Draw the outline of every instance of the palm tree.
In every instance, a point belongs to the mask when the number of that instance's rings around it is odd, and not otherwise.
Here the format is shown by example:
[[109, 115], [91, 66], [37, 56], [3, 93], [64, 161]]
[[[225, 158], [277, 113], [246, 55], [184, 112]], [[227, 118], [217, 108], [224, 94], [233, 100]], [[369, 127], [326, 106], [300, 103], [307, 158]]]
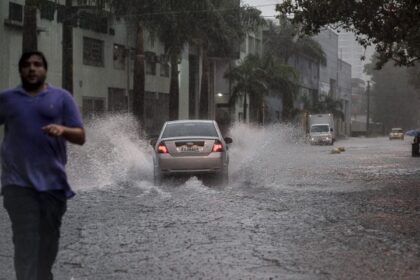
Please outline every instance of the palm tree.
[[[321, 64], [326, 64], [326, 56], [320, 45], [316, 41], [309, 37], [305, 36], [299, 38], [296, 36], [297, 32], [296, 26], [292, 25], [288, 19], [284, 17], [279, 17], [279, 25], [274, 24], [272, 21], [269, 21], [267, 29], [264, 33], [264, 45], [265, 55], [269, 56], [274, 64], [286, 65], [292, 56], [303, 56]], [[282, 91], [283, 103], [283, 119], [291, 121], [299, 111], [294, 106], [294, 101], [299, 87], [298, 74], [296, 70], [292, 71], [286, 67], [284, 74], [286, 74], [288, 70], [291, 76], [288, 79], [284, 79], [289, 83], [277, 87], [277, 89]]]
[[144, 123], [145, 97], [145, 74], [144, 33], [145, 27], [153, 31], [155, 20], [152, 18], [157, 16], [157, 12], [160, 7], [161, 1], [155, 0], [111, 0], [111, 4], [117, 16], [123, 17], [136, 28], [136, 40], [133, 83], [133, 95], [132, 102], [133, 114], [139, 123], [142, 128]]
[[184, 46], [188, 43], [192, 46], [198, 46], [201, 53], [201, 60], [202, 68], [200, 98], [200, 118], [208, 118], [208, 109], [210, 60], [208, 56], [210, 50], [217, 49], [227, 57], [233, 52], [233, 46], [238, 45], [247, 31], [262, 23], [258, 10], [247, 7], [239, 7], [239, 0], [199, 0], [195, 1], [183, 0], [178, 0], [174, 6], [172, 0], [161, 1], [161, 16], [154, 21], [154, 26], [160, 40], [165, 46], [165, 50], [171, 61], [171, 74], [169, 114], [171, 119], [178, 118], [179, 98], [178, 69], [178, 61]]
[[263, 57], [264, 64], [264, 68], [268, 74], [268, 83], [270, 88], [274, 94], [279, 94], [282, 98], [283, 103], [282, 118], [284, 120], [290, 120], [294, 117], [295, 113], [294, 106], [294, 102], [298, 87], [297, 85], [298, 75], [295, 69], [291, 66], [282, 62], [282, 60], [277, 57], [273, 56], [266, 52]]
[[[157, 35], [159, 39], [165, 46], [165, 54], [169, 57], [171, 69], [170, 77], [169, 100], [169, 118], [173, 120], [177, 119], [179, 114], [179, 95], [178, 62], [185, 45], [192, 39], [189, 31], [191, 27], [189, 18], [191, 17], [191, 10], [190, 12], [191, 1], [187, 0], [178, 0], [175, 6], [172, 0], [163, 1], [161, 6], [162, 16], [155, 22]], [[160, 63], [168, 63], [164, 61]]]
[[243, 121], [247, 121], [248, 101], [248, 96], [250, 100], [250, 109], [249, 107], [250, 114], [249, 119], [253, 121], [257, 120], [256, 113], [263, 103], [264, 97], [268, 92], [268, 87], [266, 82], [268, 77], [268, 74], [264, 68], [263, 62], [259, 56], [252, 55], [248, 55], [239, 65], [233, 68], [225, 74], [225, 77], [229, 79], [234, 83], [230, 100], [230, 104], [236, 104], [240, 97], [242, 100]]
[[222, 49], [226, 54], [233, 53], [232, 48], [239, 45], [249, 31], [254, 30], [266, 22], [260, 16], [260, 11], [254, 8], [247, 6], [240, 6], [239, 0], [202, 0], [191, 3], [192, 9], [198, 12], [192, 14], [191, 23], [192, 30], [191, 34], [193, 39], [192, 43], [198, 46], [201, 52], [202, 64], [201, 89], [200, 92], [200, 118], [208, 118], [208, 108], [210, 63], [208, 55], [210, 49]]

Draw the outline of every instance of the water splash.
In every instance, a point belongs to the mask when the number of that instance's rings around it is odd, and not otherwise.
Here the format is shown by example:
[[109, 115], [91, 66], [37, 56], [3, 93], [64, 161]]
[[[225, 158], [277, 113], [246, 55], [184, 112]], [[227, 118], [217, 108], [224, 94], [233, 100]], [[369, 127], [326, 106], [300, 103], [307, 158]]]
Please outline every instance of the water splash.
[[237, 124], [232, 127], [231, 132], [234, 143], [230, 147], [230, 169], [231, 177], [235, 182], [246, 185], [260, 186], [274, 183], [279, 184], [286, 183], [283, 175], [292, 169], [296, 169], [302, 168], [305, 163], [304, 157], [307, 146], [304, 142], [301, 131], [292, 125], [282, 124], [267, 126], [263, 128], [259, 127], [254, 127], [244, 124]]
[[[110, 115], [90, 121], [86, 124], [87, 142], [84, 146], [70, 146], [69, 154], [68, 175], [74, 190], [84, 190], [127, 185], [141, 188], [146, 195], [158, 193], [165, 196], [163, 189], [171, 186], [189, 189], [203, 189], [203, 183], [194, 177], [180, 185], [173, 183], [169, 180], [166, 185], [160, 188], [153, 186], [152, 150], [147, 140], [141, 138], [134, 118], [130, 115]], [[314, 180], [313, 175], [318, 171], [314, 167], [319, 160], [326, 161], [331, 161], [323, 157], [329, 156], [328, 147], [311, 147], [303, 142], [302, 131], [291, 125], [278, 124], [264, 127], [251, 126], [247, 124], [237, 123], [231, 127], [230, 134], [234, 141], [229, 150], [230, 154], [230, 187], [252, 186], [257, 188], [262, 186], [269, 187], [280, 187], [309, 184]], [[308, 149], [319, 149], [322, 153], [307, 153]]]
[[94, 119], [88, 122], [85, 127], [87, 136], [87, 141], [85, 145], [81, 147], [77, 146], [69, 146], [69, 156], [68, 173], [71, 184], [75, 190], [95, 188], [99, 188], [122, 183], [135, 184], [144, 180], [150, 181], [152, 173], [152, 165], [151, 150], [146, 140], [140, 138], [138, 128], [135, 120], [131, 115], [125, 114], [120, 115], [109, 115], [105, 117]]

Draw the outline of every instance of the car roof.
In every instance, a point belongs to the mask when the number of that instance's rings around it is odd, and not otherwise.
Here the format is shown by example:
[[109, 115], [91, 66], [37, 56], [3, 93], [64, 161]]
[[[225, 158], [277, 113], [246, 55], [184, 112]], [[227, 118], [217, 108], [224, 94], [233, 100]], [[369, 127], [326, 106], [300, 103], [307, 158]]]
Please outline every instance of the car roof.
[[401, 128], [392, 128], [392, 130], [404, 130]]
[[215, 121], [213, 120], [176, 120], [172, 121], [167, 121], [166, 124], [170, 124], [183, 123], [212, 123]]

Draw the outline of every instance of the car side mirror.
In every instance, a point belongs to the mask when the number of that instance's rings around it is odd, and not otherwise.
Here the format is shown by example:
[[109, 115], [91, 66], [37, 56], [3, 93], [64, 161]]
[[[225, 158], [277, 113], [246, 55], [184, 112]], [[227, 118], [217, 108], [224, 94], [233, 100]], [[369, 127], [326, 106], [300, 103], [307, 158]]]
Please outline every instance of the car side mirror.
[[155, 147], [155, 146], [157, 142], [157, 138], [152, 138], [150, 141], [150, 145], [153, 147]]
[[232, 138], [228, 137], [225, 137], [224, 140], [226, 144], [230, 144], [234, 142], [233, 141]]
[[330, 128], [330, 131], [333, 132], [333, 128]]

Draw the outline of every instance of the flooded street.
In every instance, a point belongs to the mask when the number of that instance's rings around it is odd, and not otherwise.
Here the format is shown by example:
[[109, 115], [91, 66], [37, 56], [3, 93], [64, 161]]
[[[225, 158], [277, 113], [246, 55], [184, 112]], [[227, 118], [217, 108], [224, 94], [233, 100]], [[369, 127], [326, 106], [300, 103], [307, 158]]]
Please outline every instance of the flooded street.
[[[63, 223], [60, 250], [55, 267], [56, 279], [91, 280], [134, 279], [420, 279], [420, 159], [411, 157], [410, 136], [403, 141], [384, 138], [351, 138], [337, 141], [334, 147], [344, 147], [345, 151], [339, 154], [331, 154], [332, 146], [312, 146], [302, 142], [298, 132], [291, 127], [283, 126], [268, 127], [264, 129], [237, 124], [230, 132], [234, 142], [230, 147], [230, 185], [223, 187], [208, 187], [194, 176], [185, 182], [172, 180], [160, 187], [153, 186], [151, 154], [147, 141], [138, 141], [131, 121], [122, 116], [91, 124], [88, 130], [88, 142], [84, 147], [71, 149], [68, 171], [77, 196], [70, 201]], [[10, 223], [3, 208], [0, 212], [0, 279], [13, 279], [13, 265]]]

